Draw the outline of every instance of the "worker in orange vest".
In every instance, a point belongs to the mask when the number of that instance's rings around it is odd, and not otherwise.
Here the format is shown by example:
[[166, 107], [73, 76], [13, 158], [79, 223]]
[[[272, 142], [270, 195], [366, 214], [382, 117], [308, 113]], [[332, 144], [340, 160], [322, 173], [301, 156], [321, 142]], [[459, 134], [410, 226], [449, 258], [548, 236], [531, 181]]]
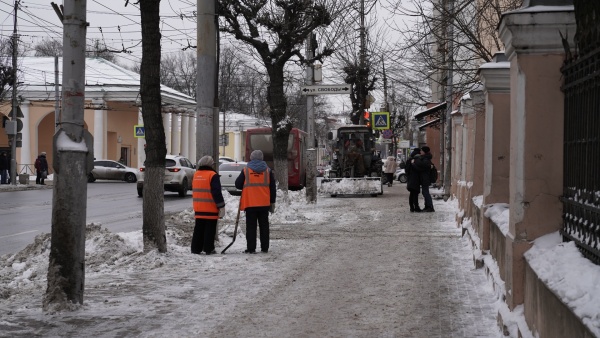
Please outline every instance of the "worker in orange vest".
[[240, 205], [240, 210], [244, 210], [246, 215], [246, 229], [247, 249], [243, 252], [252, 254], [256, 253], [257, 222], [260, 230], [261, 251], [266, 254], [269, 249], [269, 212], [273, 213], [275, 209], [276, 195], [276, 183], [273, 172], [263, 160], [264, 156], [261, 150], [254, 150], [251, 154], [246, 168], [242, 170], [235, 182], [236, 188], [242, 190]]
[[198, 161], [197, 170], [194, 175], [192, 184], [193, 192], [193, 206], [195, 214], [195, 226], [191, 246], [191, 252], [194, 254], [200, 254], [203, 250], [207, 255], [216, 254], [214, 243], [216, 232], [217, 220], [225, 215], [225, 204], [221, 189], [221, 185], [219, 176], [214, 168], [215, 162], [211, 156], [204, 156]]

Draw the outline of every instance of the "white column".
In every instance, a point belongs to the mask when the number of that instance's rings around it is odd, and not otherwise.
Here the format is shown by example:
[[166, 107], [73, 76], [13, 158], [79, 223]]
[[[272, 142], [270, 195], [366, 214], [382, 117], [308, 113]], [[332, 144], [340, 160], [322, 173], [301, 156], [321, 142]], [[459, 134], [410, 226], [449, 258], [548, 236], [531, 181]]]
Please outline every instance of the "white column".
[[[146, 142], [145, 138], [137, 138], [137, 168], [138, 168], [142, 167], [144, 162], [146, 158], [145, 149], [144, 145], [145, 146]], [[139, 125], [143, 125], [143, 119], [141, 106], [138, 111], [138, 123]]]
[[[93, 148], [94, 158], [99, 159], [106, 159], [106, 124], [107, 114], [106, 110], [98, 110], [94, 109], [94, 122], [93, 135], [94, 139], [93, 144]], [[94, 99], [92, 102], [93, 106], [105, 104], [103, 100], [98, 100]]]
[[176, 155], [180, 154], [180, 131], [181, 125], [179, 116], [177, 114], [173, 113], [171, 117], [171, 154]]
[[[21, 130], [22, 136], [22, 145], [21, 150], [20, 157], [17, 161], [17, 164], [31, 164], [35, 162], [31, 155], [31, 137], [32, 133], [30, 131], [30, 114], [29, 110], [30, 106], [30, 101], [25, 101], [21, 102], [20, 106], [24, 117], [21, 120], [23, 124], [23, 129]], [[19, 169], [17, 165], [17, 174]], [[37, 136], [37, 132], [33, 134]]]
[[171, 119], [170, 121], [171, 117], [172, 114], [163, 112], [163, 129], [164, 127], [166, 146], [167, 154], [171, 154]]
[[188, 118], [188, 130], [189, 152], [189, 157], [188, 157], [194, 164], [196, 163], [198, 159], [196, 157], [196, 123], [195, 118], [193, 115]]
[[241, 152], [241, 132], [239, 131], [234, 131], [234, 160], [239, 161], [243, 160], [242, 159]]
[[181, 136], [180, 140], [181, 144], [180, 148], [181, 150], [181, 154], [189, 159], [189, 142], [190, 144], [189, 135], [189, 125], [188, 127], [189, 121], [189, 117], [184, 113], [181, 117]]

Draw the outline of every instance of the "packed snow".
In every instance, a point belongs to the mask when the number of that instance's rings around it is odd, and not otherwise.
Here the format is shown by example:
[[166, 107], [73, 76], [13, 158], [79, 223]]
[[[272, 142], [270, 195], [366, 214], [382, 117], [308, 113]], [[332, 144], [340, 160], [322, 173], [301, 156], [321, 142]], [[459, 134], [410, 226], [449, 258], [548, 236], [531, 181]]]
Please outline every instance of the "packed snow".
[[[84, 304], [69, 310], [56, 308], [50, 314], [41, 310], [46, 284], [50, 238], [49, 234], [41, 234], [23, 251], [0, 257], [0, 336], [63, 335], [69, 336], [80, 335], [79, 326], [86, 328], [94, 320], [94, 329], [85, 333], [100, 336], [139, 335], [143, 336], [190, 335], [190, 328], [219, 327], [219, 320], [233, 311], [239, 302], [247, 302], [261, 290], [258, 286], [276, 285], [275, 280], [283, 277], [272, 274], [279, 268], [282, 258], [274, 255], [244, 255], [245, 243], [245, 224], [242, 212], [237, 239], [227, 254], [211, 256], [189, 254], [189, 249], [194, 223], [192, 209], [166, 216], [168, 252], [163, 254], [153, 251], [144, 254], [141, 230], [127, 233], [112, 233], [98, 224], [88, 224], [86, 235], [86, 283]], [[560, 299], [572, 309], [595, 335], [600, 336], [600, 268], [583, 257], [572, 243], [561, 243], [559, 234], [551, 234], [537, 240], [525, 256], [536, 273]], [[277, 210], [269, 217], [274, 231], [286, 232], [296, 226], [310, 225], [317, 228], [328, 222], [347, 232], [342, 226], [358, 221], [358, 212], [377, 219], [382, 211], [372, 210], [340, 213], [328, 221], [322, 207], [343, 210], [351, 199], [320, 197], [318, 204], [306, 204], [305, 190], [278, 196]], [[516, 326], [527, 337], [522, 305], [510, 312], [502, 300], [504, 287], [498, 275], [492, 288], [496, 291], [495, 310], [502, 313], [511, 335], [516, 336]], [[220, 221], [218, 252], [231, 242], [235, 225], [239, 198], [224, 192], [227, 205], [225, 218]], [[272, 250], [282, 252], [287, 262], [299, 262], [302, 257], [311, 255], [315, 248], [311, 240], [298, 245], [272, 236]], [[488, 206], [489, 215], [497, 221], [508, 220], [508, 210], [505, 205]], [[458, 212], [455, 199], [447, 202], [436, 201], [436, 211], [445, 210]], [[498, 274], [496, 262], [488, 255], [484, 255], [489, 272]], [[202, 295], [200, 304], [190, 304], [187, 299], [193, 292], [198, 299], [198, 292]], [[439, 221], [452, 228], [452, 219], [437, 214]], [[203, 323], [191, 323], [199, 312], [203, 313]], [[125, 323], [128, 328], [139, 327], [139, 331], [127, 331], [119, 326]], [[207, 284], [199, 289], [196, 280], [207, 279]], [[237, 272], [242, 273], [237, 280], [230, 277]], [[378, 198], [364, 197], [377, 204]], [[295, 236], [312, 236], [310, 232]], [[11, 190], [7, 184], [1, 190]], [[187, 314], [182, 317], [182, 308]]]

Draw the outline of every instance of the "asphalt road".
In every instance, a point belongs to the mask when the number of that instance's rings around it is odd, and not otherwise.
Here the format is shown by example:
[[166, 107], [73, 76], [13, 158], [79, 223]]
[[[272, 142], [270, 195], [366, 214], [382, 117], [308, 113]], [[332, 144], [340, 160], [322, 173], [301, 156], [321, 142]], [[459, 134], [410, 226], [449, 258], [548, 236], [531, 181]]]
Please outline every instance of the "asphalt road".
[[[51, 229], [52, 201], [53, 189], [43, 189], [39, 190], [15, 191], [0, 191], [0, 255], [15, 253], [34, 241], [34, 237], [42, 233], [49, 233]], [[137, 196], [136, 185], [124, 182], [104, 181], [97, 181], [88, 184], [87, 197], [87, 223], [98, 222], [113, 232], [126, 232], [142, 229], [142, 199]], [[191, 192], [184, 198], [179, 197], [176, 193], [166, 192], [165, 197], [165, 212], [185, 210], [192, 207]]]

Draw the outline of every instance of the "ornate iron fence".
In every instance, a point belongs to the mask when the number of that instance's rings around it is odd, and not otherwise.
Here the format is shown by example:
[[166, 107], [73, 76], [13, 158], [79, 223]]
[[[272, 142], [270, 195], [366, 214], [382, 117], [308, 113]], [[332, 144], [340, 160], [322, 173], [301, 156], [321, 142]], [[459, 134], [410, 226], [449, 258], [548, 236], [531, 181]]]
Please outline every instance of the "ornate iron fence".
[[562, 69], [564, 80], [563, 90], [565, 95], [564, 152], [563, 226], [561, 232], [565, 241], [573, 240], [582, 253], [593, 262], [600, 265], [600, 88], [600, 47], [565, 64]]

